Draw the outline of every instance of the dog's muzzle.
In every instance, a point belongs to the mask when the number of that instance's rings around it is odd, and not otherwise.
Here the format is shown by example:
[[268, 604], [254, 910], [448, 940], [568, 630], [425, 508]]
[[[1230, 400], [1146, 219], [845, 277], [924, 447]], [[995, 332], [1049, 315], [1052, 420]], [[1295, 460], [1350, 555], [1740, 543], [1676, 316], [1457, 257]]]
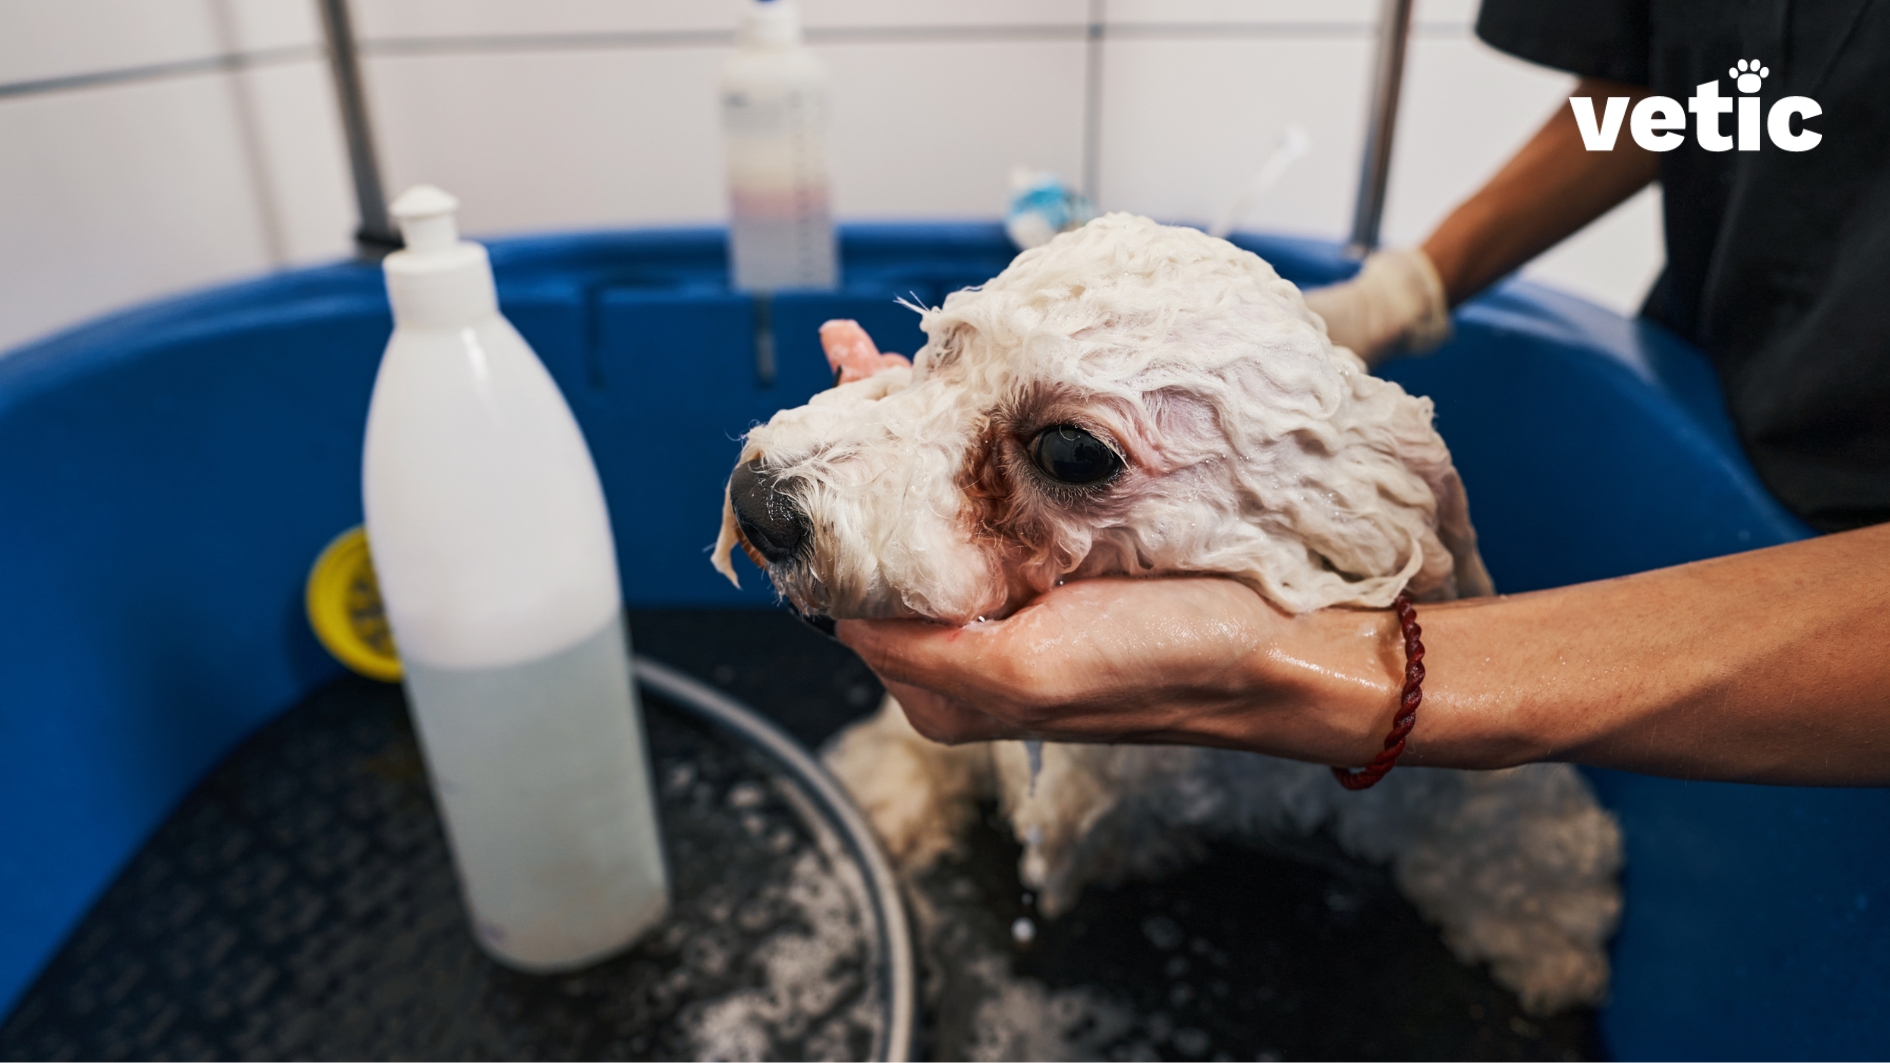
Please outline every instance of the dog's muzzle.
[[[729, 483], [729, 496], [742, 536], [749, 546], [772, 566], [784, 564], [798, 559], [811, 534], [811, 527], [806, 515], [790, 496], [777, 488], [775, 478], [755, 460], [736, 467]], [[795, 615], [831, 638], [835, 633], [835, 621], [824, 615], [806, 612], [789, 600], [785, 603]]]
[[740, 465], [734, 470], [729, 483], [729, 495], [740, 530], [749, 545], [772, 565], [784, 564], [798, 558], [810, 535], [809, 520], [790, 496], [777, 489], [775, 477], [754, 460]]

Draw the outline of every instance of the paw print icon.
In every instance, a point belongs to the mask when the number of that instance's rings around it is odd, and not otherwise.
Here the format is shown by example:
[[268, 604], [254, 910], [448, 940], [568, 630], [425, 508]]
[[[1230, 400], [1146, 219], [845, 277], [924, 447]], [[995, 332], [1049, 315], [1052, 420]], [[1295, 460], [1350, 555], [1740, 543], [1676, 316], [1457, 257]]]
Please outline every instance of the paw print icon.
[[1763, 79], [1769, 76], [1770, 71], [1756, 59], [1750, 60], [1740, 59], [1729, 71], [1729, 77], [1733, 78], [1740, 92], [1745, 93], [1755, 93], [1759, 91]]

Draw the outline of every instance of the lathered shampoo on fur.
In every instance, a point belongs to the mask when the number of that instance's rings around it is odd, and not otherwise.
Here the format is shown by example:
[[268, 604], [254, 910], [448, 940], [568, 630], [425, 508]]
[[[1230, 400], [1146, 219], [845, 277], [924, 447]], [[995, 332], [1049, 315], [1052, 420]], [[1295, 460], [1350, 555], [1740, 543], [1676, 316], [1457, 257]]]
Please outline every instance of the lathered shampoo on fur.
[[598, 476], [574, 418], [547, 370], [499, 310], [486, 249], [457, 238], [454, 197], [420, 185], [392, 204], [407, 244], [384, 262], [396, 326], [376, 379], [363, 459], [366, 524], [385, 606], [404, 667], [407, 694], [477, 939], [491, 956], [518, 969], [544, 972], [577, 968], [625, 947], [667, 910], [667, 887], [640, 717], [631, 682], [610, 524]]

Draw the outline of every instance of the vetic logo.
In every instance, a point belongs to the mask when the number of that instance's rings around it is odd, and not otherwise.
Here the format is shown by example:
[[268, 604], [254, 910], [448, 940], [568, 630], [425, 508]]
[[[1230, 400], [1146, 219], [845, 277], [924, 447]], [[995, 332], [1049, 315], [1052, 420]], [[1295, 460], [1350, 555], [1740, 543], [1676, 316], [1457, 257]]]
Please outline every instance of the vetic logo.
[[[1727, 72], [1742, 96], [1721, 97], [1717, 79], [1699, 85], [1683, 110], [1678, 100], [1664, 96], [1649, 96], [1635, 105], [1628, 121], [1633, 141], [1646, 150], [1665, 153], [1683, 144], [1687, 111], [1695, 115], [1695, 136], [1702, 149], [1718, 153], [1736, 147], [1741, 151], [1761, 150], [1761, 100], [1756, 96], [1771, 71], [1758, 60], [1741, 59]], [[1792, 152], [1808, 151], [1822, 141], [1822, 134], [1802, 128], [1803, 120], [1822, 114], [1822, 106], [1807, 96], [1786, 96], [1773, 103], [1765, 117], [1765, 132], [1775, 147]], [[1587, 151], [1612, 151], [1628, 109], [1629, 97], [1609, 97], [1598, 122], [1592, 97], [1571, 97], [1569, 101]], [[1720, 117], [1736, 110], [1736, 139], [1723, 131]]]

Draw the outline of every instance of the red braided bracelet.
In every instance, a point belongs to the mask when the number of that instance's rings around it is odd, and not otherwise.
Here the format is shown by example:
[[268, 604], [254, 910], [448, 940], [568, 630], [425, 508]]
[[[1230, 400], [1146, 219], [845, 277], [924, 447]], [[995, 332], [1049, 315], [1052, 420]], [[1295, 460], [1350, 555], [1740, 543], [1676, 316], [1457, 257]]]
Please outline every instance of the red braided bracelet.
[[1394, 600], [1393, 607], [1401, 621], [1406, 662], [1399, 714], [1385, 740], [1382, 750], [1365, 768], [1355, 771], [1337, 767], [1332, 768], [1335, 778], [1346, 790], [1357, 791], [1368, 789], [1390, 772], [1404, 749], [1407, 738], [1413, 728], [1417, 710], [1422, 700], [1421, 684], [1425, 674], [1423, 662], [1425, 651], [1420, 638], [1422, 628], [1417, 624], [1415, 609], [1407, 595], [1401, 592]]

